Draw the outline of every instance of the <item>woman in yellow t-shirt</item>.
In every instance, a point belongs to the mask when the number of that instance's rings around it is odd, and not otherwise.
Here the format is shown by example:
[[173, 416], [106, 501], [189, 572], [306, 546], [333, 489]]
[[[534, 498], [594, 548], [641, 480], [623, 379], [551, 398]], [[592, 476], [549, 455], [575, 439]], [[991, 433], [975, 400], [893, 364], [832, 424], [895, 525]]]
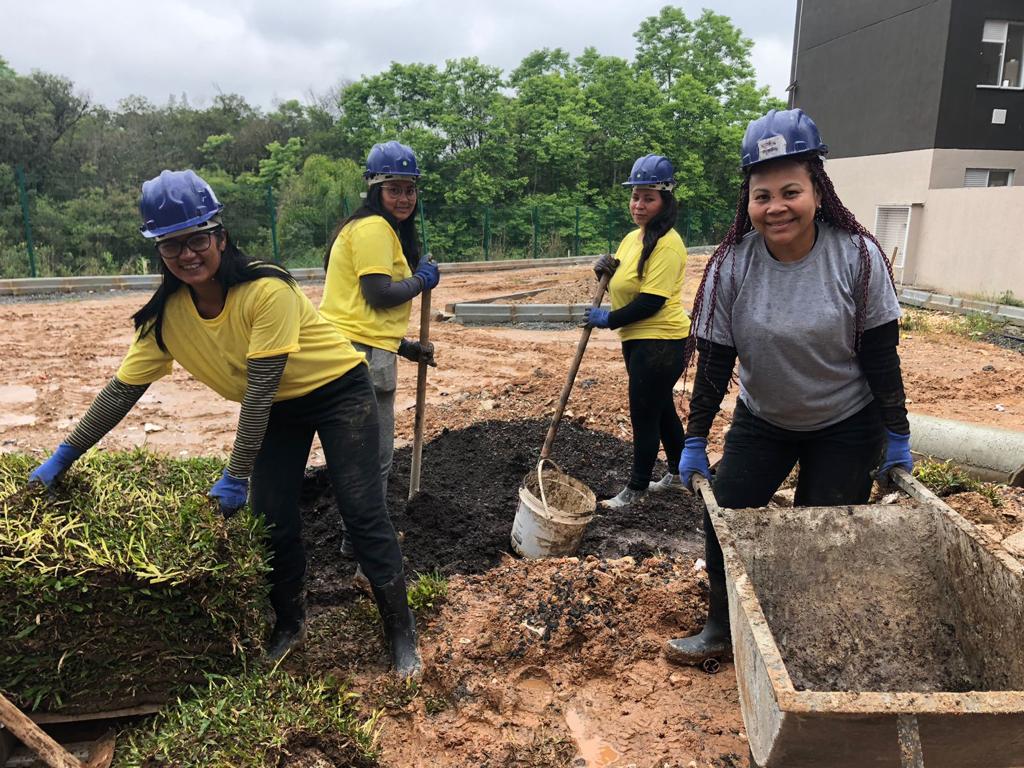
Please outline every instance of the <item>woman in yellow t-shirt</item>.
[[[625, 186], [631, 187], [630, 213], [638, 229], [625, 236], [614, 256], [603, 256], [594, 266], [599, 277], [611, 274], [608, 290], [613, 309], [589, 308], [586, 320], [592, 327], [618, 329], [629, 380], [628, 390], [634, 449], [631, 476], [625, 488], [615, 497], [599, 502], [606, 508], [621, 508], [637, 501], [647, 492], [683, 487], [673, 470], [678, 466], [684, 442], [684, 430], [673, 401], [673, 388], [685, 368], [685, 351], [690, 322], [680, 303], [687, 255], [682, 239], [674, 229], [678, 207], [673, 191], [675, 183], [673, 166], [666, 157], [651, 154], [637, 159]], [[660, 443], [664, 446], [670, 473], [652, 483], [651, 475]]]
[[304, 582], [306, 563], [298, 504], [304, 472], [314, 434], [319, 434], [340, 512], [360, 554], [360, 564], [371, 583], [384, 624], [395, 670], [404, 677], [420, 670], [414, 620], [408, 606], [400, 545], [386, 512], [377, 472], [377, 413], [369, 377], [361, 354], [321, 317], [284, 268], [247, 258], [237, 247], [220, 220], [221, 205], [209, 185], [192, 171], [165, 171], [142, 186], [142, 235], [154, 240], [163, 278], [152, 299], [133, 316], [137, 334], [114, 378], [102, 390], [76, 428], [47, 461], [31, 473], [30, 481], [50, 486], [80, 456], [117, 425], [152, 383], [170, 373], [174, 361], [224, 398], [242, 403], [235, 441], [227, 468], [209, 492], [228, 518], [251, 497], [253, 511], [266, 520], [271, 553], [270, 598], [277, 617], [265, 650], [271, 659], [279, 659], [302, 641], [305, 631]]
[[[434, 365], [433, 346], [405, 339], [413, 297], [439, 284], [439, 270], [426, 254], [421, 260], [415, 223], [418, 195], [416, 182], [420, 175], [413, 150], [395, 141], [374, 145], [369, 154], [364, 175], [369, 187], [364, 204], [339, 226], [325, 259], [326, 280], [319, 312], [366, 356], [380, 415], [380, 478], [385, 497], [392, 460], [394, 440], [394, 407], [398, 356]], [[351, 552], [346, 538], [345, 554]]]

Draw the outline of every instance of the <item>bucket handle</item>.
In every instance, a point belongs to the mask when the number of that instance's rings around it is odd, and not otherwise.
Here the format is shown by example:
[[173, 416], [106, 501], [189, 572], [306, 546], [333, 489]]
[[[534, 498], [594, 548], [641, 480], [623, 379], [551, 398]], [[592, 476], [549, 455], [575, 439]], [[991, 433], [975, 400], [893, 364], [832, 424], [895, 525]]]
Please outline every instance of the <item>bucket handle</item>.
[[549, 463], [555, 470], [561, 474], [563, 474], [559, 466], [552, 460], [548, 458], [541, 458], [538, 463], [537, 467], [538, 485], [545, 513], [549, 515], [551, 514], [546, 501], [546, 497], [544, 489], [542, 474], [542, 469], [545, 462]]

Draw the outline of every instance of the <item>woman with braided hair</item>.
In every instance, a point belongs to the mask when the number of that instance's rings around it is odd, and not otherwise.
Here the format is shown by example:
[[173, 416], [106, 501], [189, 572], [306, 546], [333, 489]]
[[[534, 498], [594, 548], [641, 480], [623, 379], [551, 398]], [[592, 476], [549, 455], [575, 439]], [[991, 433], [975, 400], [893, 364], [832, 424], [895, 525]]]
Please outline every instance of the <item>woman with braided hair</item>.
[[387, 515], [379, 479], [377, 409], [365, 357], [318, 313], [284, 268], [249, 258], [238, 249], [220, 219], [222, 207], [211, 187], [193, 171], [165, 171], [143, 185], [140, 206], [143, 236], [153, 241], [161, 269], [161, 283], [148, 303], [133, 316], [137, 333], [116, 374], [96, 398], [82, 420], [48, 460], [30, 474], [29, 482], [52, 486], [79, 457], [119, 423], [152, 383], [171, 372], [174, 361], [224, 398], [241, 403], [235, 441], [227, 467], [208, 493], [226, 517], [233, 516], [251, 498], [252, 510], [267, 523], [270, 554], [270, 599], [276, 621], [265, 647], [269, 659], [279, 659], [302, 642], [305, 634], [304, 583], [306, 564], [298, 502], [313, 435], [319, 434], [340, 513], [358, 546], [360, 563], [372, 585], [396, 672], [404, 677], [420, 672], [414, 619], [408, 605], [401, 547]]
[[[822, 163], [827, 150], [811, 117], [798, 110], [772, 111], [749, 124], [742, 145], [743, 177], [734, 225], [709, 261], [695, 299], [693, 343], [698, 355], [684, 448], [679, 467], [681, 482], [688, 487], [695, 473], [711, 479], [706, 440], [738, 360], [740, 389], [713, 489], [719, 504], [727, 509], [765, 506], [798, 462], [799, 470], [795, 506], [826, 506], [864, 503], [869, 499], [874, 469], [883, 480], [894, 467], [912, 468], [909, 427], [898, 353], [900, 311], [890, 268], [874, 236], [861, 225], [839, 199]], [[731, 643], [722, 552], [709, 517], [705, 512], [706, 560], [711, 600], [706, 623], [699, 635], [669, 641], [664, 648], [669, 661], [696, 665], [709, 658], [729, 658]]]

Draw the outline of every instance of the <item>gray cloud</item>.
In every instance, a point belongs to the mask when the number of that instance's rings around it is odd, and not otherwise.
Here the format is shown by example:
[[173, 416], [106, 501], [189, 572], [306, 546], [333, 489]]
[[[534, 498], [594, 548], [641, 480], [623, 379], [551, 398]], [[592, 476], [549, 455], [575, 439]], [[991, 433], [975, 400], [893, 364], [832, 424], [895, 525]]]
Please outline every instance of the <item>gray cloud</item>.
[[[156, 4], [125, 0], [38, 0], [30, 3], [7, 2], [0, 31], [0, 53], [19, 73], [39, 69], [68, 76], [97, 102], [110, 105], [131, 94], [143, 95], [157, 103], [184, 92], [194, 104], [203, 104], [219, 92], [234, 92], [265, 108], [280, 99], [303, 98], [311, 91], [322, 92], [340, 81], [385, 70], [392, 61], [442, 64], [445, 59], [476, 55], [483, 62], [510, 72], [530, 50], [558, 46], [577, 56], [588, 45], [604, 54], [632, 58], [635, 42], [632, 35], [643, 19], [657, 13], [666, 0], [639, 0], [633, 3], [524, 0], [509, 2], [450, 0], [291, 0], [185, 0]], [[787, 81], [796, 0], [756, 3], [745, 0], [705, 0], [679, 3], [691, 18], [699, 15], [703, 6], [730, 17], [755, 43], [753, 58], [760, 83], [782, 98]]]

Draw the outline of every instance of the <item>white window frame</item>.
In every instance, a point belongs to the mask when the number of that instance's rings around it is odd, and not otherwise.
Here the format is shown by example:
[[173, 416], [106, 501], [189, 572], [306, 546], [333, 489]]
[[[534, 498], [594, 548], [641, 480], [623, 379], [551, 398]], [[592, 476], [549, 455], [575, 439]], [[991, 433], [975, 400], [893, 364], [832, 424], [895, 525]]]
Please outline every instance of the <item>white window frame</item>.
[[[874, 227], [872, 231], [877, 237], [882, 211], [906, 211], [906, 229], [901, 242], [895, 244], [898, 248], [896, 257], [891, 266], [897, 287], [901, 287], [903, 283], [904, 271], [907, 253], [907, 246], [913, 221], [913, 206], [909, 204], [884, 204], [876, 206], [876, 214]], [[884, 258], [888, 260], [892, 257], [892, 253], [883, 253]]]
[[975, 87], [985, 89], [1010, 90], [1020, 91], [1024, 89], [1024, 50], [1021, 51], [1020, 64], [1022, 71], [1020, 75], [1021, 85], [1015, 86], [1005, 86], [1001, 84], [1004, 72], [1007, 42], [1009, 35], [1010, 26], [1017, 26], [1024, 27], [1024, 22], [1005, 20], [986, 20], [984, 25], [1000, 24], [1004, 25], [1001, 39], [987, 37], [983, 30], [981, 43], [998, 43], [1002, 46], [1000, 54], [998, 84], [979, 84]]
[[[965, 168], [964, 188], [1000, 188], [991, 186], [990, 181], [991, 173], [1008, 173], [1008, 182], [1006, 187], [1013, 187], [1015, 178], [1015, 170], [1004, 168]], [[973, 172], [979, 180], [980, 174], [984, 173], [985, 183], [968, 184], [968, 179]]]

